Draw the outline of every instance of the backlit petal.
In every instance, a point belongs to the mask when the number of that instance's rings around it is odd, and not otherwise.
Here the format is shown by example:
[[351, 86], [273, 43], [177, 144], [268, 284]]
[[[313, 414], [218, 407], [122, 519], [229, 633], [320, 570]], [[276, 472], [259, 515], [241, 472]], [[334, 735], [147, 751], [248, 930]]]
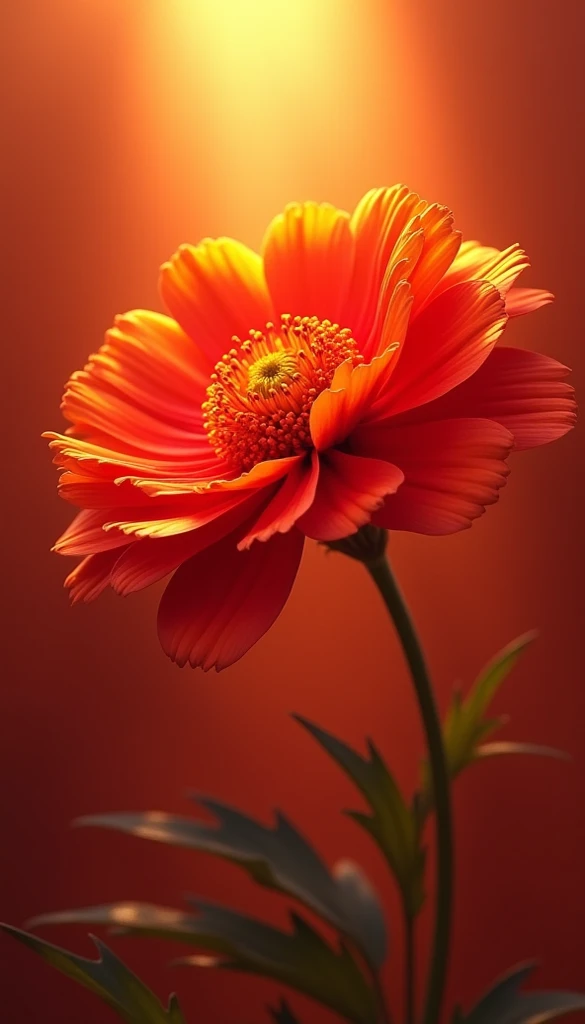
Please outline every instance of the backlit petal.
[[420, 208], [421, 198], [402, 184], [388, 188], [372, 189], [361, 199], [351, 217], [351, 228], [355, 237], [355, 258], [354, 269], [346, 301], [343, 319], [361, 346], [366, 342], [375, 319], [380, 289], [393, 251], [402, 233]]
[[454, 230], [452, 213], [448, 208], [433, 203], [425, 209], [420, 216], [420, 224], [425, 239], [421, 254], [415, 263], [409, 277], [413, 298], [411, 320], [426, 306], [435, 289], [455, 259], [461, 243], [461, 233]]
[[106, 531], [118, 531], [127, 536], [159, 538], [196, 531], [221, 516], [246, 500], [248, 492], [208, 492], [204, 494], [193, 494], [175, 503], [177, 507], [167, 506], [152, 498], [148, 506], [137, 510], [127, 518], [113, 518], [113, 512], [105, 526]]
[[389, 384], [397, 357], [398, 345], [392, 345], [382, 355], [375, 357], [370, 364], [360, 364], [352, 368], [349, 362], [344, 363], [336, 372], [330, 388], [322, 392], [315, 401], [312, 407], [310, 417], [310, 427], [312, 440], [318, 450], [323, 451], [345, 441], [378, 395], [383, 384]]
[[355, 449], [366, 455], [387, 459], [404, 471], [404, 482], [396, 494], [387, 498], [381, 511], [374, 515], [373, 522], [392, 530], [404, 530], [429, 534], [447, 534], [467, 528], [484, 511], [486, 506], [496, 501], [508, 473], [505, 461], [513, 442], [512, 435], [502, 426], [489, 420], [477, 419], [458, 419], [413, 424], [408, 426], [394, 426], [362, 428], [353, 439]]
[[456, 388], [435, 401], [397, 418], [398, 423], [458, 417], [485, 417], [496, 421], [511, 431], [514, 437], [514, 450], [521, 450], [550, 442], [562, 436], [574, 426], [576, 418], [576, 406], [573, 388], [562, 380], [570, 371], [560, 363], [550, 357], [530, 351], [497, 346], [478, 371]]
[[298, 527], [308, 536], [321, 541], [341, 539], [354, 533], [371, 519], [372, 513], [381, 507], [385, 496], [396, 491], [404, 479], [402, 471], [395, 466], [374, 458], [363, 458], [333, 449], [320, 457], [321, 466], [318, 486], [312, 506], [297, 522]]
[[198, 246], [183, 244], [167, 264], [161, 268], [160, 289], [163, 300], [172, 315], [208, 359], [211, 367], [232, 347], [231, 337], [237, 335], [244, 340], [251, 329], [261, 329], [272, 316], [272, 308], [265, 282], [261, 258], [241, 243], [230, 238], [204, 239]]
[[469, 280], [488, 280], [505, 296], [521, 272], [529, 266], [529, 260], [524, 250], [516, 243], [504, 250], [483, 246], [478, 241], [466, 241], [461, 246], [457, 257], [443, 279], [440, 290], [448, 288], [457, 283]]
[[103, 529], [107, 517], [103, 510], [83, 510], [76, 515], [71, 523], [55, 543], [52, 550], [65, 555], [85, 555], [121, 547], [128, 544], [129, 538], [114, 532], [109, 533]]
[[162, 579], [191, 557], [219, 541], [250, 516], [254, 509], [269, 499], [269, 493], [256, 492], [247, 496], [245, 501], [236, 503], [232, 509], [190, 532], [154, 539], [147, 536], [123, 550], [111, 571], [110, 583], [117, 593], [124, 595], [140, 590]]
[[217, 458], [209, 446], [185, 453], [184, 457], [176, 459], [150, 458], [142, 453], [120, 450], [90, 441], [53, 432], [45, 432], [42, 436], [50, 440], [49, 446], [54, 453], [54, 463], [64, 469], [83, 476], [87, 483], [93, 479], [101, 483], [108, 481], [133, 480], [138, 477], [185, 478], [192, 482], [200, 478], [204, 479], [218, 475], [227, 468], [225, 462]]
[[319, 458], [315, 450], [311, 455], [298, 462], [291, 470], [283, 481], [274, 497], [267, 505], [246, 535], [238, 545], [240, 549], [247, 549], [254, 540], [265, 542], [276, 532], [284, 533], [291, 529], [299, 518], [310, 506], [314, 500], [319, 474]]
[[89, 602], [97, 598], [106, 588], [110, 581], [110, 575], [113, 567], [120, 556], [120, 549], [116, 548], [90, 555], [84, 558], [66, 578], [63, 584], [69, 589], [72, 603], [76, 603], [80, 601]]
[[545, 305], [554, 301], [554, 295], [548, 291], [539, 289], [511, 287], [506, 296], [506, 311], [509, 317], [513, 317], [526, 314], [535, 311]]
[[237, 538], [233, 533], [183, 564], [169, 582], [160, 604], [158, 618], [159, 637], [166, 653], [181, 666], [188, 664], [208, 670], [214, 667], [218, 671], [234, 663], [264, 634], [278, 616], [288, 597], [300, 563], [304, 538], [298, 530], [294, 529], [285, 534], [277, 534], [264, 544], [255, 544], [247, 551], [237, 550]]
[[66, 470], [60, 478], [58, 486], [59, 495], [66, 500], [79, 507], [87, 509], [112, 508], [119, 504], [126, 507], [131, 505], [144, 506], [149, 499], [128, 480], [119, 485], [110, 480], [99, 480]]
[[251, 490], [267, 486], [281, 479], [303, 459], [304, 455], [296, 455], [284, 458], [261, 462], [253, 466], [251, 470], [242, 473], [238, 476], [225, 479], [212, 479], [204, 481], [159, 481], [137, 480], [137, 486], [143, 488], [146, 493], [153, 495], [163, 495], [195, 493], [204, 494], [210, 491], [230, 491]]
[[193, 343], [170, 318], [146, 311], [136, 310], [116, 318], [115, 327], [107, 332], [104, 344], [83, 369], [74, 373], [67, 384], [62, 403], [62, 413], [74, 426], [76, 436], [103, 443], [122, 453], [126, 448], [146, 455], [181, 459], [192, 454], [194, 448], [203, 445], [209, 447], [202, 425], [202, 405], [209, 376], [202, 367]]
[[263, 255], [266, 278], [277, 314], [285, 313], [304, 316], [313, 316], [339, 323], [353, 267], [354, 251], [354, 240], [349, 224], [349, 215], [328, 204], [307, 203], [292, 203], [273, 220], [267, 231], [263, 244]]
[[393, 373], [391, 388], [375, 402], [369, 414], [369, 420], [382, 419], [433, 400], [455, 387], [477, 370], [488, 356], [504, 328], [507, 319], [504, 309], [504, 302], [496, 288], [486, 282], [476, 281], [461, 283], [442, 293], [427, 306], [410, 326]]
[[354, 212], [351, 223], [356, 237], [356, 259], [354, 273], [346, 304], [344, 319], [351, 328], [366, 359], [379, 352], [387, 345], [379, 339], [385, 311], [384, 280], [400, 266], [397, 279], [410, 279], [414, 301], [413, 316], [422, 308], [454, 259], [460, 244], [460, 234], [454, 230], [452, 213], [446, 207], [428, 203], [402, 185], [387, 189], [374, 190], [366, 195]]

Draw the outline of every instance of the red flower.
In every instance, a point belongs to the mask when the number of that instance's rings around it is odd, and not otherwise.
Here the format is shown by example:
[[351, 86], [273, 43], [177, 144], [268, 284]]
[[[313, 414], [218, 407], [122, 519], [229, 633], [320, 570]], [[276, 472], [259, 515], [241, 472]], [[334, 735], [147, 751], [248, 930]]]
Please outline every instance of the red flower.
[[120, 595], [136, 591], [174, 572], [159, 606], [159, 633], [164, 650], [179, 664], [221, 669], [234, 662], [268, 629], [284, 605], [297, 572], [305, 537], [326, 541], [347, 537], [369, 521], [390, 529], [445, 534], [464, 529], [495, 500], [506, 478], [508, 453], [551, 441], [568, 431], [576, 418], [572, 389], [562, 381], [568, 370], [552, 359], [525, 350], [495, 346], [510, 317], [534, 310], [553, 299], [548, 292], [512, 287], [529, 261], [517, 244], [502, 252], [471, 242], [461, 244], [450, 211], [398, 186], [368, 192], [351, 216], [326, 204], [292, 204], [269, 225], [260, 256], [227, 237], [182, 247], [162, 269], [161, 294], [173, 318], [138, 310], [117, 318], [101, 349], [68, 383], [61, 408], [72, 425], [66, 435], [48, 434], [61, 470], [60, 494], [82, 509], [55, 546], [56, 551], [85, 557], [66, 580], [74, 600], [93, 600], [109, 583]]

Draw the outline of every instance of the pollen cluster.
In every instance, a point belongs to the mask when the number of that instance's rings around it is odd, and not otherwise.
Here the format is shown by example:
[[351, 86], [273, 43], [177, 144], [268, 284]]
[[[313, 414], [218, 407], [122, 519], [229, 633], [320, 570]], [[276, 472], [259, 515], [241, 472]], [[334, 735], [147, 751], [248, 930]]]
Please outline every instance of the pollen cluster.
[[247, 471], [259, 462], [299, 454], [312, 446], [309, 424], [310, 409], [317, 396], [330, 385], [337, 366], [349, 359], [355, 365], [363, 360], [349, 330], [327, 320], [283, 314], [278, 324], [267, 323], [264, 330], [251, 330], [247, 339], [232, 338], [233, 346], [216, 365], [203, 407], [205, 428], [214, 451], [239, 471]]

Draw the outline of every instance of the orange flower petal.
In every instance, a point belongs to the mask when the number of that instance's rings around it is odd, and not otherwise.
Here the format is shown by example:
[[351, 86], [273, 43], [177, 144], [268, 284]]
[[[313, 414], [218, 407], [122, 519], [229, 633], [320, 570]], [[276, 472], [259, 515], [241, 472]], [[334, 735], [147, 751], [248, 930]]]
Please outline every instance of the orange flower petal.
[[488, 420], [474, 418], [437, 421], [407, 425], [363, 428], [351, 439], [356, 450], [375, 457], [391, 459], [404, 473], [404, 482], [396, 494], [387, 498], [383, 509], [373, 516], [373, 521], [384, 528], [439, 535], [455, 532], [466, 528], [485, 511], [485, 507], [497, 500], [499, 490], [505, 482], [508, 471], [504, 461], [512, 448], [513, 436], [501, 425]]
[[196, 349], [174, 321], [158, 314], [137, 310], [116, 318], [114, 329], [107, 332], [105, 342], [97, 354], [93, 355], [84, 369], [73, 374], [66, 387], [62, 403], [62, 414], [75, 425], [75, 433], [87, 440], [110, 439], [110, 445], [119, 451], [127, 449], [180, 458], [202, 444], [208, 445], [203, 428], [201, 407], [208, 378], [198, 363]]
[[292, 203], [272, 221], [265, 236], [262, 248], [266, 278], [276, 313], [316, 317], [349, 326], [340, 321], [348, 285], [352, 274], [354, 254], [354, 240], [349, 224], [349, 215], [329, 204], [308, 203]]
[[562, 380], [571, 371], [556, 360], [535, 352], [502, 346], [497, 346], [478, 371], [456, 388], [435, 401], [398, 417], [398, 425], [407, 422], [433, 421], [455, 417], [479, 417], [491, 419], [505, 426], [514, 435], [514, 450], [521, 450], [550, 442], [562, 436], [574, 426], [576, 418], [576, 405], [573, 388]]
[[85, 509], [112, 509], [118, 506], [127, 507], [132, 506], [143, 507], [149, 504], [150, 499], [144, 492], [134, 486], [130, 480], [125, 480], [121, 483], [117, 483], [112, 480], [103, 480], [66, 470], [62, 475], [58, 485], [58, 491], [60, 496], [71, 503]]
[[415, 314], [419, 311], [454, 259], [460, 244], [460, 233], [454, 230], [452, 213], [446, 207], [428, 203], [403, 186], [374, 190], [366, 195], [354, 212], [351, 223], [356, 237], [356, 257], [354, 274], [347, 300], [344, 317], [367, 359], [386, 346], [380, 344], [380, 313], [384, 314], [384, 279], [401, 264], [399, 278], [411, 280]]
[[143, 476], [198, 479], [225, 473], [226, 467], [211, 449], [202, 426], [201, 403], [205, 377], [192, 342], [171, 319], [158, 314], [138, 310], [117, 318], [115, 327], [107, 333], [104, 345], [83, 370], [73, 375], [68, 384], [63, 401], [63, 412], [74, 424], [69, 435], [47, 434], [56, 453], [55, 461], [65, 472], [59, 487], [62, 497], [86, 507], [110, 507], [145, 504], [145, 495], [133, 489], [129, 478], [138, 473]]
[[370, 361], [374, 357], [381, 354], [394, 342], [402, 343], [405, 337], [410, 319], [414, 296], [408, 279], [424, 245], [424, 236], [418, 231], [409, 236], [409, 242], [415, 243], [416, 247], [408, 246], [411, 251], [409, 255], [388, 266], [381, 288], [375, 320], [367, 340], [361, 345], [361, 351], [366, 361]]
[[425, 308], [410, 327], [393, 374], [392, 385], [382, 397], [375, 402], [368, 416], [369, 420], [384, 419], [410, 408], [429, 402], [455, 387], [477, 370], [487, 357], [504, 329], [507, 319], [504, 309], [504, 301], [495, 287], [486, 282], [475, 281], [458, 284], [442, 293]]
[[80, 601], [89, 602], [94, 600], [105, 590], [109, 583], [111, 570], [120, 556], [120, 549], [118, 548], [89, 555], [80, 562], [64, 581], [64, 585], [69, 588], [72, 604]]
[[267, 631], [283, 608], [295, 579], [302, 553], [304, 537], [294, 529], [285, 534], [277, 534], [264, 544], [254, 544], [248, 551], [237, 551], [237, 537], [233, 533], [183, 564], [169, 582], [160, 604], [158, 618], [159, 637], [166, 653], [182, 667], [187, 663], [208, 670], [214, 667], [219, 671], [234, 663]]
[[355, 262], [343, 316], [344, 324], [350, 327], [356, 340], [362, 349], [370, 333], [376, 314], [380, 290], [392, 253], [401, 236], [419, 209], [421, 198], [403, 185], [397, 185], [390, 188], [371, 189], [358, 204], [351, 217], [351, 227], [355, 237]]
[[[108, 532], [117, 531], [127, 536], [134, 536], [140, 538], [162, 538], [198, 530], [245, 501], [249, 495], [245, 492], [209, 492], [205, 494], [191, 494], [187, 502], [181, 501], [175, 510], [178, 514], [173, 515], [173, 505], [165, 507], [152, 498], [149, 507], [137, 510], [134, 516], [130, 516], [126, 519], [112, 520], [106, 523], [104, 529]], [[147, 511], [151, 512], [149, 518], [138, 518]]]
[[340, 539], [354, 533], [363, 525], [369, 521], [373, 512], [380, 507], [385, 496], [396, 491], [404, 479], [402, 471], [395, 466], [377, 459], [360, 457], [332, 449], [319, 459], [321, 463], [319, 482], [313, 503], [307, 512], [298, 520], [297, 525], [307, 536], [323, 541]]
[[461, 244], [461, 233], [454, 230], [452, 212], [445, 207], [434, 204], [426, 209], [421, 216], [420, 220], [424, 235], [424, 244], [421, 254], [415, 264], [409, 278], [414, 301], [411, 315], [412, 319], [423, 309], [430, 299], [435, 288], [443, 278], [456, 256]]
[[275, 496], [264, 509], [260, 516], [238, 546], [240, 550], [245, 550], [256, 540], [265, 542], [277, 532], [283, 533], [288, 532], [313, 502], [319, 477], [319, 458], [314, 450], [310, 456], [298, 462], [285, 478]]
[[226, 479], [210, 479], [191, 482], [187, 480], [166, 481], [136, 480], [136, 485], [152, 496], [164, 495], [194, 493], [204, 494], [210, 491], [234, 491], [254, 489], [267, 486], [287, 475], [289, 471], [303, 459], [304, 455], [299, 455], [257, 463], [249, 470], [237, 477]]
[[[201, 527], [201, 529], [184, 535], [184, 533], [157, 539], [147, 537], [128, 547], [120, 556], [111, 569], [109, 583], [120, 596], [125, 596], [150, 586], [167, 576], [199, 550], [204, 549], [206, 545], [200, 536], [208, 527]], [[215, 520], [213, 526], [222, 520]]]
[[528, 314], [554, 301], [554, 295], [548, 291], [537, 289], [512, 287], [508, 292], [506, 296], [506, 313], [511, 317]]
[[470, 280], [486, 280], [493, 284], [503, 295], [507, 293], [517, 278], [529, 265], [528, 257], [518, 244], [514, 244], [501, 251], [496, 248], [483, 246], [478, 241], [466, 241], [461, 246], [457, 257], [443, 279], [439, 290], [443, 290], [463, 281]]
[[204, 239], [198, 246], [182, 245], [168, 263], [161, 266], [160, 293], [169, 311], [208, 359], [211, 367], [232, 347], [232, 335], [245, 339], [251, 329], [260, 329], [274, 315], [266, 286], [261, 258], [241, 243], [230, 238]]
[[88, 483], [92, 480], [102, 483], [112, 481], [118, 484], [127, 481], [137, 484], [141, 477], [147, 474], [149, 479], [158, 477], [180, 481], [187, 480], [192, 484], [219, 477], [221, 473], [229, 474], [229, 467], [208, 448], [205, 452], [195, 449], [189, 458], [175, 460], [153, 459], [144, 458], [131, 452], [120, 452], [70, 436], [47, 432], [41, 436], [51, 438], [49, 447], [55, 451], [54, 463], [63, 469], [83, 476]]
[[375, 357], [370, 364], [360, 364], [352, 368], [348, 360], [342, 364], [335, 373], [331, 386], [319, 395], [312, 406], [310, 417], [310, 430], [314, 445], [321, 452], [346, 440], [377, 396], [383, 383], [389, 383], [396, 360], [398, 344], [390, 346], [382, 355]]
[[260, 491], [248, 496], [244, 502], [238, 502], [228, 511], [193, 531], [155, 539], [147, 537], [127, 547], [115, 563], [111, 571], [110, 584], [118, 594], [125, 595], [142, 589], [162, 579], [196, 554], [219, 541], [243, 522], [257, 506], [267, 499]]
[[65, 555], [86, 555], [125, 546], [129, 543], [129, 538], [117, 533], [109, 533], [104, 530], [104, 510], [83, 510], [77, 514], [71, 523], [55, 543], [52, 550]]

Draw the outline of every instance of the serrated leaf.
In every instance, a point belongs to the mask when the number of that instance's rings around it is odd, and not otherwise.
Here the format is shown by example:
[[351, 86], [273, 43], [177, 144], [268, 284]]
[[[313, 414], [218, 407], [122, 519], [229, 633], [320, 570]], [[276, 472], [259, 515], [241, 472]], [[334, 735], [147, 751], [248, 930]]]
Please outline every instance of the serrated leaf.
[[1, 923], [1, 929], [40, 955], [45, 961], [95, 994], [117, 1012], [119, 1016], [129, 1024], [186, 1024], [175, 995], [171, 996], [169, 1006], [166, 1010], [143, 982], [97, 938], [91, 936], [100, 955], [97, 960], [88, 959], [56, 946], [24, 931]]
[[581, 994], [563, 991], [553, 992], [522, 992], [519, 988], [535, 969], [532, 964], [518, 966], [502, 978], [485, 994], [473, 1010], [467, 1016], [459, 1017], [460, 1024], [542, 1024], [570, 1013], [585, 1009], [585, 994]]
[[463, 699], [457, 694], [446, 717], [443, 731], [446, 753], [451, 776], [455, 777], [470, 763], [475, 759], [476, 750], [480, 741], [500, 724], [500, 719], [488, 719], [484, 716], [499, 687], [514, 666], [524, 650], [535, 638], [536, 634], [532, 632], [523, 635], [508, 645], [486, 666], [473, 685], [468, 695]]
[[[482, 671], [465, 699], [459, 692], [455, 692], [443, 726], [443, 738], [448, 769], [451, 779], [455, 779], [466, 767], [481, 758], [498, 752], [497, 745], [480, 743], [504, 722], [502, 718], [486, 718], [486, 712], [499, 687], [526, 648], [536, 637], [536, 632], [528, 632], [507, 645]], [[421, 825], [433, 806], [434, 799], [428, 761], [423, 761], [421, 790], [415, 799], [415, 812]], [[538, 748], [530, 745], [508, 744], [505, 751], [503, 743], [499, 748], [499, 753], [549, 753], [550, 748]]]
[[283, 997], [278, 1007], [268, 1007], [268, 1011], [275, 1022], [275, 1024], [299, 1024], [298, 1020], [293, 1014], [287, 1001]]
[[277, 813], [274, 828], [268, 828], [233, 808], [206, 797], [197, 797], [197, 802], [215, 816], [220, 825], [212, 826], [192, 819], [173, 816], [160, 812], [102, 814], [80, 818], [76, 825], [108, 828], [143, 838], [210, 853], [240, 865], [260, 885], [286, 894], [298, 900], [330, 924], [356, 942], [372, 964], [378, 968], [383, 962], [386, 950], [385, 930], [378, 927], [375, 932], [363, 931], [363, 915], [355, 902], [348, 902], [346, 894], [318, 855], [303, 836], [281, 813]]
[[[496, 982], [483, 996], [470, 1014], [473, 1024], [481, 1024], [483, 1014], [485, 1018], [485, 1024], [497, 1018], [499, 1013], [505, 1013], [511, 1002], [517, 997], [521, 984], [530, 977], [536, 967], [535, 963], [526, 963], [517, 966]], [[470, 1024], [470, 1018], [460, 1015], [461, 1024]], [[472, 1020], [475, 1013], [476, 1019]]]
[[169, 1024], [186, 1024], [185, 1019], [180, 1008], [177, 996], [173, 993], [170, 998], [168, 1010], [168, 1020]]
[[139, 903], [123, 903], [85, 908], [46, 915], [36, 919], [32, 924], [89, 923], [110, 926], [124, 932], [179, 941], [218, 955], [220, 959], [193, 957], [180, 961], [197, 966], [218, 966], [257, 974], [274, 979], [313, 998], [355, 1024], [374, 1024], [376, 1017], [375, 996], [352, 956], [343, 943], [338, 953], [299, 915], [291, 914], [293, 932], [285, 932], [226, 908], [200, 900], [192, 900], [195, 914], [185, 913], [174, 909]]
[[419, 911], [424, 901], [423, 881], [425, 854], [420, 844], [420, 832], [414, 815], [404, 800], [399, 788], [385, 763], [372, 742], [368, 740], [368, 758], [365, 758], [339, 739], [300, 716], [294, 715], [295, 719], [312, 735], [328, 754], [345, 772], [364, 796], [371, 810], [371, 815], [353, 811], [346, 812], [372, 836], [384, 854], [400, 888], [406, 912], [412, 917]]

